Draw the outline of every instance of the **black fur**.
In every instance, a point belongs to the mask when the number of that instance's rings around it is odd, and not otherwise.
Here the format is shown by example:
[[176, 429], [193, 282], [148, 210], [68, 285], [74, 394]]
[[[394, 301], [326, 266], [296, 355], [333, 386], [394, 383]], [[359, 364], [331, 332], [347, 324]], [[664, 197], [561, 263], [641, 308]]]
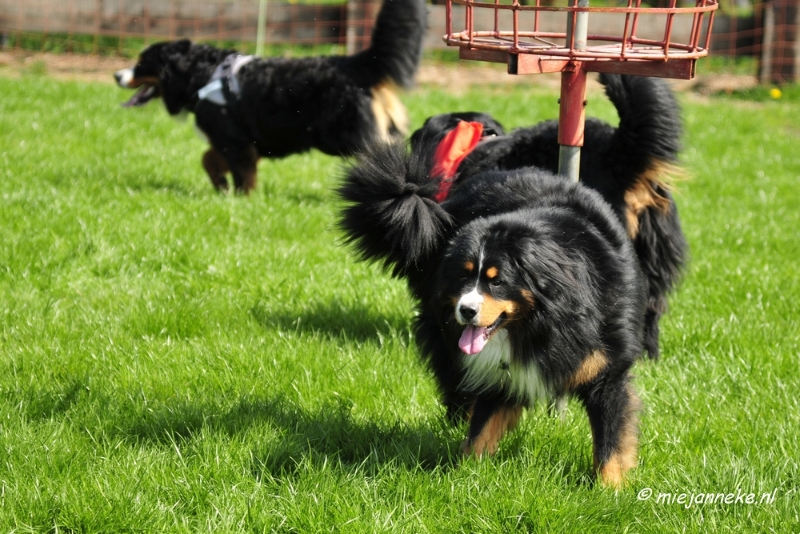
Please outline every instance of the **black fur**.
[[[648, 355], [655, 360], [659, 355], [659, 319], [667, 311], [667, 295], [678, 284], [688, 257], [688, 246], [682, 231], [676, 205], [670, 192], [663, 182], [657, 181], [657, 171], [665, 164], [676, 165], [680, 146], [681, 129], [680, 110], [672, 92], [664, 81], [652, 78], [601, 74], [600, 80], [619, 114], [620, 122], [617, 128], [597, 119], [587, 118], [585, 125], [585, 141], [581, 151], [580, 180], [586, 185], [600, 192], [632, 235], [637, 255], [648, 282], [648, 301], [645, 344]], [[483, 141], [466, 157], [459, 167], [455, 188], [472, 175], [493, 169], [507, 170], [533, 166], [556, 173], [559, 167], [558, 121], [547, 121], [528, 128], [520, 128], [502, 136], [502, 126], [491, 116], [481, 113], [468, 112], [440, 115], [431, 118], [410, 137], [414, 151], [424, 153], [428, 163], [442, 137], [461, 120], [481, 122], [493, 132], [500, 132], [497, 136]], [[626, 193], [636, 187], [642, 179], [650, 182], [655, 193], [664, 199], [663, 207], [651, 206], [637, 214], [636, 228], [632, 228], [626, 216]]]
[[[341, 218], [342, 229], [364, 258], [379, 260], [406, 279], [418, 306], [416, 340], [434, 375], [449, 415], [457, 419], [471, 413], [469, 432], [463, 448], [466, 453], [492, 453], [501, 434], [512, 425], [520, 409], [537, 398], [500, 379], [478, 384], [467, 379], [467, 359], [482, 357], [487, 348], [469, 357], [459, 347], [459, 340], [471, 323], [468, 314], [473, 313], [458, 300], [474, 288], [488, 301], [505, 303], [492, 336], [506, 330], [511, 353], [505, 369], [535, 369], [542, 378], [546, 396], [576, 395], [586, 407], [595, 435], [595, 463], [605, 483], [619, 484], [613, 468], [635, 437], [637, 400], [629, 389], [629, 369], [642, 351], [643, 321], [646, 302], [644, 282], [630, 239], [609, 205], [593, 190], [535, 168], [477, 173], [461, 183], [440, 206], [431, 199], [437, 191], [421, 144], [410, 156], [400, 144], [375, 148], [349, 171], [339, 192], [348, 203]], [[605, 362], [596, 374], [588, 373], [585, 381], [573, 378], [592, 353], [601, 351]], [[474, 271], [465, 270], [470, 263], [478, 267]]]
[[[197, 97], [197, 93], [210, 79], [215, 69], [233, 50], [222, 50], [206, 44], [194, 44], [187, 40], [157, 43], [144, 50], [133, 70], [133, 78], [127, 87], [152, 86], [152, 92], [134, 102], [139, 105], [156, 96], [161, 96], [170, 115], [186, 110], [195, 113], [197, 125], [208, 137], [212, 148], [204, 155], [203, 164], [214, 186], [222, 191], [228, 188], [226, 173], [231, 172], [236, 190], [247, 191], [255, 187], [256, 164], [259, 157], [278, 158], [314, 148], [331, 155], [351, 155], [379, 139], [400, 138], [405, 134], [405, 111], [392, 90], [392, 86], [411, 87], [420, 60], [427, 13], [424, 0], [385, 0], [377, 19], [370, 48], [352, 56], [334, 56], [291, 59], [277, 58], [256, 59], [242, 67], [237, 74], [241, 92], [239, 98], [223, 107]], [[374, 104], [383, 110], [377, 118]], [[116, 74], [119, 83], [123, 71]]]

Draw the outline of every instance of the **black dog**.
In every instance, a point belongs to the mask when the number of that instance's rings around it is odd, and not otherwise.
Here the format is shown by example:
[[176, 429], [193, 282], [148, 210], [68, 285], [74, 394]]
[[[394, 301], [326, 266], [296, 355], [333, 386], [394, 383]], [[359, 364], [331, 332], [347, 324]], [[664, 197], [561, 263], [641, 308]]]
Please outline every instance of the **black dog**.
[[642, 352], [643, 322], [646, 297], [644, 281], [630, 238], [611, 208], [596, 191], [539, 169], [480, 172], [460, 181], [441, 205], [434, 200], [440, 185], [430, 177], [430, 162], [423, 148], [408, 155], [403, 145], [376, 147], [348, 172], [339, 194], [348, 202], [340, 222], [348, 240], [356, 245], [363, 258], [382, 261], [406, 280], [418, 304], [416, 340], [436, 379], [449, 417], [470, 419], [469, 431], [461, 450], [466, 454], [494, 453], [503, 434], [515, 425], [524, 407], [544, 398], [574, 394], [586, 407], [593, 435], [595, 468], [604, 484], [621, 485], [625, 472], [636, 464], [638, 401], [629, 384], [629, 369]]
[[[599, 78], [620, 116], [618, 129], [598, 119], [588, 118], [585, 125], [585, 141], [581, 152], [580, 179], [585, 185], [600, 192], [626, 227], [647, 280], [648, 298], [645, 326], [645, 349], [652, 359], [659, 357], [659, 319], [667, 311], [667, 294], [678, 284], [688, 256], [688, 246], [682, 231], [676, 206], [668, 186], [670, 178], [679, 172], [676, 165], [680, 145], [681, 127], [679, 106], [667, 84], [659, 79], [604, 74]], [[458, 176], [454, 188], [474, 174], [493, 169], [506, 170], [532, 166], [557, 173], [559, 153], [557, 121], [547, 121], [532, 127], [517, 129], [505, 136], [502, 126], [492, 117], [484, 113], [466, 112], [440, 115], [431, 118], [411, 136], [412, 147], [433, 166], [432, 158], [436, 147], [446, 134], [462, 120], [482, 123], [487, 137], [465, 157], [458, 167]]]
[[406, 112], [396, 93], [396, 86], [407, 87], [411, 85], [420, 60], [427, 13], [424, 0], [385, 0], [377, 19], [370, 48], [356, 55], [286, 59], [279, 58], [265, 59], [238, 56], [234, 50], [225, 50], [184, 40], [154, 44], [143, 51], [135, 67], [115, 72], [117, 83], [124, 88], [140, 88], [126, 105], [142, 105], [156, 97], [162, 97], [170, 115], [189, 110], [195, 114], [197, 126], [209, 140], [211, 147], [203, 156], [203, 166], [217, 190], [228, 189], [226, 174], [231, 172], [235, 189], [246, 192], [256, 187], [256, 163], [260, 157], [278, 158], [316, 148], [330, 155], [351, 155], [378, 140], [401, 138], [408, 132]]

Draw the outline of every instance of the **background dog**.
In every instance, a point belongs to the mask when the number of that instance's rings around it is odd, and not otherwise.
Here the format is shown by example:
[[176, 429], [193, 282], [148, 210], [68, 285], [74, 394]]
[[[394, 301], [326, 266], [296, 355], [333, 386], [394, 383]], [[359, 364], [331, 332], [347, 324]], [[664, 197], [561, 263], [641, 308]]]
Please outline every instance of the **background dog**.
[[[650, 358], [659, 357], [659, 319], [667, 311], [667, 295], [678, 284], [688, 256], [688, 246], [681, 228], [677, 208], [669, 187], [670, 181], [679, 172], [676, 165], [680, 146], [681, 129], [680, 109], [671, 90], [662, 79], [602, 74], [599, 78], [621, 119], [617, 128], [595, 118], [586, 118], [584, 146], [581, 151], [580, 180], [587, 186], [600, 192], [626, 227], [647, 280], [648, 294], [645, 329], [645, 346]], [[463, 120], [483, 123], [486, 138], [465, 157], [457, 169], [458, 175], [454, 188], [472, 175], [491, 169], [514, 169], [531, 166], [557, 172], [559, 153], [557, 120], [547, 121], [528, 128], [519, 128], [506, 135], [501, 124], [485, 113], [464, 112], [439, 115], [428, 119], [411, 137], [412, 147], [433, 167], [433, 153], [445, 134]]]
[[228, 189], [226, 174], [230, 171], [236, 190], [247, 192], [256, 186], [257, 161], [261, 157], [278, 158], [316, 148], [330, 155], [349, 155], [361, 150], [373, 142], [400, 138], [408, 132], [406, 112], [397, 95], [396, 87], [409, 87], [412, 83], [420, 60], [427, 13], [424, 0], [385, 0], [377, 19], [370, 48], [354, 55], [290, 59], [276, 58], [240, 58], [235, 51], [183, 40], [153, 44], [143, 51], [135, 67], [114, 73], [120, 87], [139, 89], [126, 105], [143, 105], [153, 98], [161, 97], [172, 116], [186, 110], [195, 113], [197, 127], [205, 134], [211, 145], [201, 161], [213, 184], [219, 191]]
[[614, 486], [622, 483], [625, 472], [636, 464], [638, 401], [629, 384], [629, 369], [642, 352], [643, 323], [646, 300], [644, 281], [631, 241], [618, 217], [596, 191], [535, 168], [477, 173], [460, 183], [440, 205], [433, 199], [439, 188], [429, 176], [429, 163], [422, 149], [407, 155], [404, 145], [377, 147], [349, 171], [339, 192], [348, 203], [340, 224], [364, 258], [381, 260], [406, 280], [419, 306], [415, 324], [417, 344], [434, 374], [450, 418], [469, 418], [469, 430], [461, 450], [466, 454], [494, 453], [503, 434], [515, 425], [523, 408], [543, 399], [574, 395], [585, 405], [593, 434], [595, 467], [603, 483]]

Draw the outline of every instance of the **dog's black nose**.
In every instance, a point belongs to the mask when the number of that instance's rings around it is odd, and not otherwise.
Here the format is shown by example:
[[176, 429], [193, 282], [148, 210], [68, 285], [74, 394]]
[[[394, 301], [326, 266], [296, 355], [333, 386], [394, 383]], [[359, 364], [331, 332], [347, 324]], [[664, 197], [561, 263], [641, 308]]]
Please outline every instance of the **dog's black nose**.
[[477, 314], [477, 309], [466, 305], [459, 306], [459, 312], [462, 317], [466, 320], [470, 320], [474, 318]]

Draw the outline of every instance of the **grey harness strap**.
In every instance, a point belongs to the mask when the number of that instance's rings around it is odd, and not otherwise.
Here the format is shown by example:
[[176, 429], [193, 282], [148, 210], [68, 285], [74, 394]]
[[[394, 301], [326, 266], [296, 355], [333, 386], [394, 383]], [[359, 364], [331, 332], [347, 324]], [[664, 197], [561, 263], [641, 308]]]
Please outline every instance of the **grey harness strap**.
[[232, 98], [238, 98], [240, 93], [240, 88], [237, 77], [237, 73], [242, 66], [253, 60], [255, 56], [243, 56], [235, 53], [227, 56], [216, 68], [209, 83], [202, 87], [198, 92], [198, 98], [201, 100], [207, 100], [215, 104], [222, 106], [227, 105]]

